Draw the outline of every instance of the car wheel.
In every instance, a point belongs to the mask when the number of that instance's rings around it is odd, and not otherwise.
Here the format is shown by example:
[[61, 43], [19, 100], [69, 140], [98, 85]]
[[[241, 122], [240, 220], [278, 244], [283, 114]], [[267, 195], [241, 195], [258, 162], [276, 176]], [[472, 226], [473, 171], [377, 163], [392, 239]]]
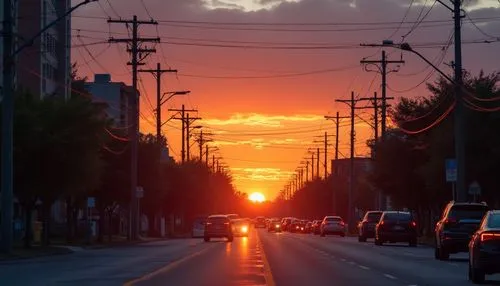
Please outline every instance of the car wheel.
[[435, 259], [440, 260], [440, 256], [439, 249], [436, 244], [434, 251], [434, 253]]
[[320, 235], [321, 237], [325, 237], [325, 233], [322, 232]]
[[206, 237], [205, 235], [204, 240], [205, 242], [209, 242], [210, 241], [210, 237]]
[[230, 242], [234, 241], [233, 240], [233, 236], [229, 236], [228, 238], [227, 236], [227, 241]]
[[383, 246], [381, 245], [383, 244], [381, 240], [377, 238], [375, 238], [375, 245], [379, 246]]
[[471, 265], [472, 278], [472, 282], [476, 284], [480, 284], [484, 283], [485, 279], [485, 274], [481, 269], [475, 268], [472, 266]]
[[345, 233], [341, 233], [340, 235], [341, 237], [345, 237]]

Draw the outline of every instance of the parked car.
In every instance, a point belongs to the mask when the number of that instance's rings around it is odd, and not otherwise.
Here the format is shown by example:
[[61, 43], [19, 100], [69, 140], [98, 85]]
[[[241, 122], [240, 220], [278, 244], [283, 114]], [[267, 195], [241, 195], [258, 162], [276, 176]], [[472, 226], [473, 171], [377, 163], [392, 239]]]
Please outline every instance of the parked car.
[[469, 244], [469, 280], [471, 280], [475, 283], [482, 283], [485, 279], [485, 275], [500, 273], [500, 210], [496, 210], [487, 212], [484, 217], [478, 230], [474, 234]]
[[205, 226], [204, 237], [204, 242], [209, 242], [211, 238], [227, 238], [228, 241], [231, 242], [233, 241], [233, 235], [231, 221], [226, 215], [210, 215], [207, 219]]
[[323, 220], [321, 224], [320, 230], [320, 234], [323, 238], [326, 235], [330, 234], [334, 234], [339, 235], [343, 237], [345, 236], [345, 230], [346, 232], [345, 224], [343, 220], [340, 216], [326, 216]]
[[204, 237], [205, 227], [206, 222], [207, 218], [205, 217], [196, 217], [193, 223], [192, 232], [192, 237], [195, 238], [200, 238]]
[[472, 236], [477, 230], [484, 215], [488, 211], [488, 207], [486, 203], [480, 203], [458, 202], [451, 201], [444, 209], [441, 218], [437, 223], [435, 229], [435, 258], [439, 260], [447, 260], [450, 254], [469, 251], [468, 246]]
[[380, 219], [376, 226], [375, 233], [375, 245], [381, 245], [386, 242], [396, 243], [397, 242], [408, 242], [409, 246], [416, 246], [418, 234], [416, 224], [410, 212], [394, 211], [384, 211], [380, 218]]
[[358, 228], [358, 241], [361, 242], [365, 242], [369, 238], [375, 238], [375, 228], [383, 212], [381, 211], [368, 211], [360, 222], [359, 221]]

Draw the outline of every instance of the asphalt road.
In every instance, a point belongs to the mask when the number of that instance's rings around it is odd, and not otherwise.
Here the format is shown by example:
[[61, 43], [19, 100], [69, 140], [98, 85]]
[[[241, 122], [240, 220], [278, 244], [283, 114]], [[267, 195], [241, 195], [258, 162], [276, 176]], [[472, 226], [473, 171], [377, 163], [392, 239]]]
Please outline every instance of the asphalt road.
[[[467, 279], [467, 254], [453, 255], [449, 261], [436, 261], [433, 256], [433, 248], [422, 246], [411, 248], [404, 244], [375, 246], [372, 241], [360, 244], [355, 238], [323, 237], [306, 234], [272, 233], [259, 229], [246, 238], [235, 238], [231, 244], [222, 239], [206, 243], [201, 239], [172, 240], [119, 248], [80, 251], [75, 254], [0, 263], [0, 285], [172, 285], [181, 286], [185, 285], [208, 286], [240, 285], [301, 286], [343, 285], [392, 286], [428, 285], [451, 286], [472, 285]], [[500, 285], [500, 275], [488, 276], [486, 285]]]

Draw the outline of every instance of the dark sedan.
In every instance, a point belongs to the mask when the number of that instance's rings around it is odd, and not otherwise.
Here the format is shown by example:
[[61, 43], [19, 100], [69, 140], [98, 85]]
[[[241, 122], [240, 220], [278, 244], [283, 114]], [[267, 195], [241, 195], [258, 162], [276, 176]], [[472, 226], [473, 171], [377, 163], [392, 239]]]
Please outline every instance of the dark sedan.
[[211, 238], [227, 238], [228, 241], [231, 242], [233, 241], [233, 235], [231, 222], [229, 218], [225, 215], [213, 215], [208, 217], [205, 227], [204, 238], [204, 242], [209, 242]]
[[417, 246], [417, 231], [416, 224], [412, 217], [411, 213], [407, 212], [393, 211], [384, 211], [376, 227], [375, 234], [375, 245], [381, 245], [385, 242], [389, 242], [393, 243], [398, 242], [408, 242], [410, 246]]
[[494, 210], [486, 213], [479, 228], [473, 236], [469, 244], [469, 280], [471, 280], [475, 283], [480, 283], [484, 282], [486, 274], [490, 275], [491, 274], [500, 273], [500, 210]]
[[381, 211], [368, 211], [365, 215], [362, 221], [359, 222], [358, 227], [358, 241], [361, 242], [365, 242], [369, 238], [374, 238], [375, 236], [375, 228], [383, 212]]

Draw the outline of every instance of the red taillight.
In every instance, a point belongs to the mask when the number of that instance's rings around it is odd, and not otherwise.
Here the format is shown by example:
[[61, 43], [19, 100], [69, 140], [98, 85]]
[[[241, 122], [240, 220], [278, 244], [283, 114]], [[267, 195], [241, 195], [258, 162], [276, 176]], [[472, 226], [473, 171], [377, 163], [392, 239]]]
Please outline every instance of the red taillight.
[[384, 225], [384, 221], [382, 221], [378, 224], [383, 225]]
[[343, 221], [341, 222], [340, 223], [341, 226], [345, 226], [345, 224]]
[[229, 222], [225, 222], [224, 225], [229, 225]]
[[207, 222], [206, 225], [211, 225], [212, 223], [211, 222]]
[[411, 224], [412, 227], [416, 227], [416, 222], [414, 221], [412, 221]]
[[494, 233], [482, 233], [480, 238], [481, 242], [483, 242], [493, 240], [500, 240], [500, 234]]

